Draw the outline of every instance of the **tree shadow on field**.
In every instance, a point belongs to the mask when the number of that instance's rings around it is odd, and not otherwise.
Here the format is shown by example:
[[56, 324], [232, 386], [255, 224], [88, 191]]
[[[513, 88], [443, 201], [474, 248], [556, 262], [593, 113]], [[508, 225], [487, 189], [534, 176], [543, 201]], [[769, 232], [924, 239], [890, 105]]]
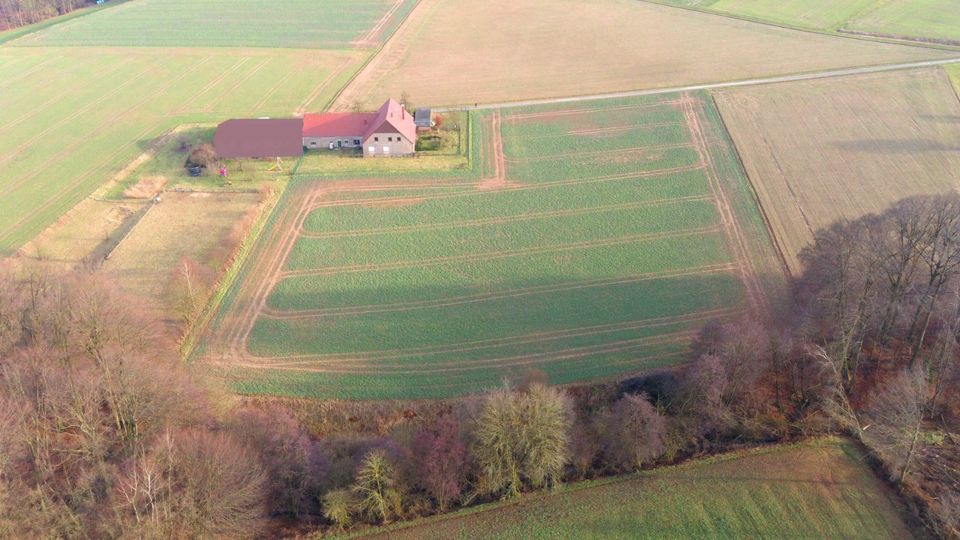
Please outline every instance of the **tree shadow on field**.
[[836, 141], [829, 144], [842, 150], [854, 152], [881, 154], [905, 154], [929, 152], [960, 152], [960, 145], [953, 145], [928, 139], [864, 139], [852, 141]]

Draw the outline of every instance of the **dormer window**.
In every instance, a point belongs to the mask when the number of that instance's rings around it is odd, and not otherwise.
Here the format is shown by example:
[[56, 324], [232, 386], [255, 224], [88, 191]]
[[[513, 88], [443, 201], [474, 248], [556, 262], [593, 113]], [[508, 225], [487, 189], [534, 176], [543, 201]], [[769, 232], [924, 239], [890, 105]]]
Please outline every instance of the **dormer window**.
[[376, 137], [375, 135], [374, 140], [375, 142], [379, 142], [379, 137]]

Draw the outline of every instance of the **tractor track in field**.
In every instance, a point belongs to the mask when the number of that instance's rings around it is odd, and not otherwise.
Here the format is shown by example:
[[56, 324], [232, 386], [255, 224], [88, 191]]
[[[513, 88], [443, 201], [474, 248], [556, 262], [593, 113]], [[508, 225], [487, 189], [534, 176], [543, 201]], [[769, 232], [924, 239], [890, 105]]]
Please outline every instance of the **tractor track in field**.
[[301, 360], [343, 362], [364, 362], [384, 360], [394, 360], [412, 357], [440, 355], [536, 343], [544, 341], [553, 341], [664, 326], [697, 322], [738, 311], [738, 307], [728, 307], [707, 310], [679, 315], [656, 317], [629, 321], [569, 328], [560, 330], [541, 331], [505, 337], [479, 339], [441, 345], [375, 350], [348, 354], [334, 353], [299, 354], [260, 357], [251, 354], [251, 358], [262, 358], [268, 365], [294, 364]]
[[[622, 133], [633, 130], [653, 131], [653, 129], [665, 127], [684, 127], [685, 123], [681, 121], [665, 121], [661, 122], [638, 124], [628, 124], [617, 126], [610, 126], [602, 128], [588, 128], [567, 131], [562, 133], [542, 135], [527, 136], [523, 138], [530, 141], [554, 139], [563, 139], [572, 136], [594, 136], [595, 139], [597, 135]], [[624, 150], [631, 149], [635, 150], [648, 147], [638, 147], [634, 146], [623, 149]], [[616, 150], [608, 150], [612, 152]]]
[[416, 225], [352, 230], [326, 233], [313, 231], [306, 227], [300, 232], [300, 236], [306, 238], [321, 239], [348, 238], [420, 231], [451, 229], [488, 225], [495, 225], [515, 222], [530, 221], [544, 218], [586, 215], [616, 210], [624, 210], [708, 200], [713, 200], [711, 195], [693, 195], [671, 198], [650, 199], [636, 202], [581, 208], [526, 213], [500, 217], [484, 218], [442, 223], [429, 223]]
[[297, 107], [293, 114], [299, 116], [305, 114], [311, 103], [318, 98], [331, 82], [346, 68], [353, 64], [355, 58], [348, 57], [334, 68], [308, 95]]
[[[567, 109], [555, 111], [545, 111], [525, 113], [514, 113], [506, 115], [507, 120], [513, 122], [520, 122], [533, 119], [540, 120], [547, 118], [553, 118], [569, 116], [574, 116], [586, 114], [597, 114], [598, 108], [582, 108], [580, 109]], [[603, 108], [601, 112], [610, 112], [636, 110], [655, 109], [671, 105], [677, 105], [681, 100], [663, 100], [649, 103]]]
[[[660, 177], [678, 173], [694, 171], [703, 169], [703, 164], [686, 165], [651, 171], [624, 173], [581, 179], [574, 179], [532, 183], [534, 184], [510, 184], [504, 187], [499, 191], [525, 191], [564, 186], [583, 185], [623, 180], [628, 180]], [[366, 205], [380, 203], [389, 203], [410, 198], [388, 196], [380, 198], [350, 199], [336, 200], [317, 203], [313, 209], [342, 206]], [[477, 190], [454, 193], [422, 196], [417, 199], [424, 201], [431, 201], [457, 197], [480, 196], [488, 195], [490, 192]], [[392, 186], [384, 190], [394, 191], [401, 188]], [[451, 185], [450, 187], [464, 187], [461, 185]]]
[[394, 4], [378, 21], [369, 31], [365, 33], [358, 39], [350, 43], [355, 47], [362, 48], [366, 47], [371, 48], [380, 46], [380, 36], [386, 26], [396, 13], [403, 5], [406, 0], [395, 0]]
[[615, 285], [629, 284], [652, 280], [705, 275], [735, 271], [735, 265], [730, 262], [695, 268], [674, 271], [654, 272], [616, 278], [607, 278], [510, 289], [495, 292], [453, 297], [445, 297], [441, 299], [373, 305], [351, 306], [347, 307], [305, 310], [281, 310], [267, 306], [260, 314], [266, 318], [284, 320], [308, 319], [328, 316], [361, 315], [373, 313], [407, 311], [421, 309], [428, 309], [540, 294], [547, 292], [559, 292]]
[[[284, 370], [350, 374], [384, 375], [385, 370], [393, 369], [406, 374], [429, 374], [463, 372], [491, 369], [517, 368], [546, 363], [574, 360], [585, 360], [601, 354], [610, 354], [658, 345], [679, 344], [687, 342], [696, 334], [696, 330], [683, 330], [678, 332], [625, 340], [612, 341], [602, 344], [568, 348], [502, 357], [488, 358], [476, 361], [458, 361], [439, 363], [421, 367], [416, 367], [405, 364], [383, 364], [355, 365], [338, 363], [325, 363], [321, 366], [306, 364], [261, 364], [247, 360], [239, 364], [242, 367], [258, 369]], [[631, 358], [629, 362], [634, 363], [635, 359]]]
[[759, 282], [756, 271], [746, 246], [746, 240], [735, 213], [723, 187], [724, 182], [717, 174], [710, 152], [710, 147], [703, 130], [700, 119], [702, 101], [694, 98], [685, 93], [681, 105], [691, 133], [706, 170], [711, 189], [714, 193], [718, 212], [720, 216], [725, 236], [739, 267], [739, 274], [749, 300], [756, 314], [769, 313], [769, 306], [762, 286]]
[[532, 255], [621, 245], [644, 241], [708, 234], [722, 231], [722, 226], [710, 226], [701, 228], [655, 233], [646, 233], [596, 240], [510, 250], [476, 253], [385, 263], [348, 265], [283, 271], [279, 277], [326, 275], [340, 273], [393, 270], [456, 262], [485, 260], [525, 255]]
[[[691, 142], [686, 142], [682, 143], [671, 143], [639, 147], [635, 147], [613, 150], [588, 151], [584, 152], [570, 152], [541, 156], [518, 158], [506, 158], [507, 163], [517, 163], [521, 164], [542, 162], [562, 159], [615, 156], [646, 153], [652, 151], [665, 150], [683, 148], [695, 148], [695, 144]], [[681, 125], [676, 122], [669, 125]], [[528, 136], [525, 140], [532, 140]]]

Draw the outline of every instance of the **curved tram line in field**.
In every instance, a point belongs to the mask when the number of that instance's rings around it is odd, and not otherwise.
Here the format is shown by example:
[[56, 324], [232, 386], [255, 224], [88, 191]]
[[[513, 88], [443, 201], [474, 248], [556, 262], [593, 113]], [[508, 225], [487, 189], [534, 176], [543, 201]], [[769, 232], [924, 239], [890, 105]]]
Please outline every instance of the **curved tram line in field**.
[[[301, 372], [372, 375], [449, 373], [521, 368], [561, 362], [582, 362], [601, 355], [637, 351], [627, 359], [613, 358], [603, 364], [616, 367], [638, 365], [638, 360], [674, 357], [680, 352], [661, 351], [648, 357], [642, 352], [655, 345], [678, 345], [687, 342], [696, 330], [683, 325], [698, 325], [715, 318], [766, 308], [766, 301], [747, 249], [747, 242], [713, 162], [708, 137], [702, 128], [703, 102], [686, 94], [677, 99], [654, 104], [679, 108], [691, 141], [662, 147], [694, 147], [698, 157], [697, 163], [642, 172], [521, 184], [506, 183], [506, 163], [523, 163], [520, 158], [505, 158], [499, 133], [491, 135], [494, 163], [489, 167], [503, 192], [664, 177], [678, 172], [702, 170], [707, 178], [711, 194], [686, 196], [450, 222], [317, 233], [304, 226], [309, 215], [317, 209], [354, 205], [367, 207], [488, 195], [493, 192], [478, 189], [491, 179], [480, 179], [476, 190], [464, 191], [465, 185], [440, 181], [405, 181], [400, 185], [367, 180], [352, 180], [330, 183], [320, 188], [296, 185], [288, 196], [300, 203], [282, 205], [270, 235], [261, 239], [262, 255], [255, 258], [233, 304], [210, 342], [221, 347], [208, 357], [214, 366]], [[669, 278], [733, 273], [738, 276], [746, 292], [748, 306], [738, 305], [676, 315], [424, 347], [379, 350], [342, 354], [297, 354], [259, 358], [248, 349], [249, 338], [258, 318], [293, 321], [388, 312], [432, 309], [502, 299]], [[288, 277], [422, 267], [456, 261], [479, 261], [491, 258], [583, 249], [598, 246], [622, 244], [654, 238], [722, 233], [734, 259], [729, 262], [615, 278], [576, 281], [425, 300], [299, 310], [281, 310], [267, 306], [267, 299], [279, 281]], [[721, 223], [715, 226], [531, 248], [375, 264], [350, 265], [302, 270], [284, 270], [284, 265], [299, 238], [359, 237], [386, 233], [434, 230], [586, 214], [607, 209], [628, 209], [681, 202], [713, 200]], [[553, 350], [491, 356], [468, 360], [449, 359], [421, 362], [417, 359], [538, 344], [662, 327], [675, 327], [666, 333], [587, 345], [560, 347]], [[589, 153], [595, 157], [651, 150], [656, 146]], [[379, 192], [390, 192], [384, 197], [333, 198], [340, 194]], [[464, 381], [428, 385], [432, 388], [461, 388]], [[412, 381], [404, 388], [426, 388], [429, 382]], [[499, 128], [499, 112], [489, 119], [489, 126]], [[521, 118], [537, 118], [546, 112], [517, 115]], [[417, 192], [415, 198], [394, 193], [401, 191]], [[514, 122], [511, 114], [503, 121]]]

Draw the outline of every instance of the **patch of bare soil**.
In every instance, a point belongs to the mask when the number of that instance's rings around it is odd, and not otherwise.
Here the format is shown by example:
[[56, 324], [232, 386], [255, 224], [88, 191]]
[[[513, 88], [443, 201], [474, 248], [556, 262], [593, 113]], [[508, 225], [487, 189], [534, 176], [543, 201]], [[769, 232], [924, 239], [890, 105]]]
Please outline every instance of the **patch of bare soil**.
[[137, 183], [124, 191], [123, 195], [128, 198], [139, 199], [151, 199], [157, 196], [163, 189], [167, 183], [167, 178], [163, 176], [144, 176]]

